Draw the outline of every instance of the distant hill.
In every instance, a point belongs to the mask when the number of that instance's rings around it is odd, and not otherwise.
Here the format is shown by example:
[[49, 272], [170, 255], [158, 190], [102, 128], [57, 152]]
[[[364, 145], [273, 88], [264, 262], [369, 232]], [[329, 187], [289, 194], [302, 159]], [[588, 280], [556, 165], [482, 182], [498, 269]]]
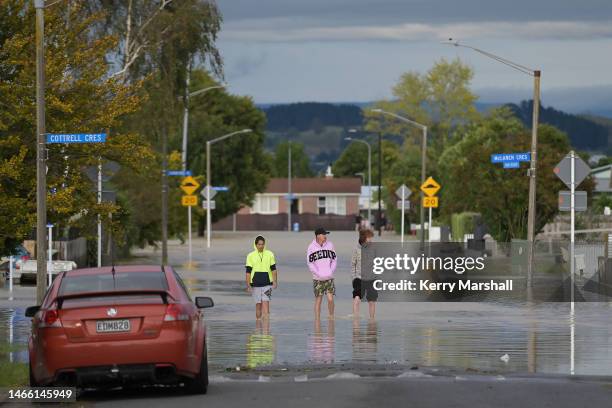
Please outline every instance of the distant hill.
[[356, 105], [346, 104], [337, 104], [309, 102], [281, 105], [271, 105], [263, 109], [267, 117], [267, 128], [271, 131], [295, 130], [299, 131], [316, 130], [328, 126], [340, 127], [361, 126], [363, 120], [362, 111], [360, 107]]
[[[288, 140], [303, 143], [311, 161], [311, 167], [316, 172], [323, 171], [329, 163], [333, 163], [349, 142], [344, 140], [346, 130], [352, 127], [361, 127], [363, 120], [362, 109], [368, 107], [372, 103], [328, 103], [305, 102], [301, 103], [258, 105], [267, 115], [267, 127], [266, 148], [271, 152], [280, 141]], [[612, 120], [598, 116], [574, 115], [549, 107], [541, 107], [540, 121], [554, 126], [567, 133], [573, 146], [577, 149], [590, 152], [609, 153], [612, 140]], [[532, 101], [525, 101], [519, 104], [507, 104], [527, 127], [531, 127], [532, 115]], [[479, 111], [484, 113], [503, 104], [486, 103], [477, 103], [476, 106]]]
[[[579, 150], [594, 151], [607, 151], [610, 131], [605, 125], [598, 123], [589, 118], [577, 115], [569, 114], [555, 109], [551, 107], [542, 107], [540, 111], [540, 122], [552, 125], [568, 134], [572, 146]], [[533, 101], [524, 101], [519, 104], [507, 104], [527, 127], [531, 127], [532, 123]]]

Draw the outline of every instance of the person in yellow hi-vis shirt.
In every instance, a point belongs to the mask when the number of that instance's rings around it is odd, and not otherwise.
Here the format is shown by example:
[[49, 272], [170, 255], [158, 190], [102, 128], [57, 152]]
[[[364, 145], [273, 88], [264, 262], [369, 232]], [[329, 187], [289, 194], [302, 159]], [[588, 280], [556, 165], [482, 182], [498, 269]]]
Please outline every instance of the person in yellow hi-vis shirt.
[[246, 279], [247, 291], [251, 293], [256, 305], [256, 319], [269, 318], [270, 310], [270, 302], [272, 290], [277, 288], [277, 271], [275, 258], [273, 253], [265, 248], [265, 239], [261, 236], [257, 236], [254, 243], [254, 250], [247, 255], [246, 262]]

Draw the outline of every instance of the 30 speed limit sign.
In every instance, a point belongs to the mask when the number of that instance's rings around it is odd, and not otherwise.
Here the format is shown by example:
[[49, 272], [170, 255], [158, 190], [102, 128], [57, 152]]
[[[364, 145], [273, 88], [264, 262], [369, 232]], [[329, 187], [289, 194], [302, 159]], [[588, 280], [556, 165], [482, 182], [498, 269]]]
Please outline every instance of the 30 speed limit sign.
[[436, 196], [432, 196], [434, 197], [423, 197], [423, 207], [426, 208], [438, 208], [438, 197]]

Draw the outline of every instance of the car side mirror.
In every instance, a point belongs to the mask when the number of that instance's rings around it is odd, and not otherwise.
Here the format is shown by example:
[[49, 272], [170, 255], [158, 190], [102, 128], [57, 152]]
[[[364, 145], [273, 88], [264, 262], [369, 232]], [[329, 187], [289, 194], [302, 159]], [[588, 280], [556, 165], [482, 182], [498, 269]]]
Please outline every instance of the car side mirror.
[[25, 316], [28, 317], [34, 317], [39, 310], [40, 310], [41, 306], [31, 306], [25, 309]]
[[208, 297], [196, 297], [195, 300], [196, 306], [199, 308], [209, 308], [214, 306], [214, 303], [212, 298]]

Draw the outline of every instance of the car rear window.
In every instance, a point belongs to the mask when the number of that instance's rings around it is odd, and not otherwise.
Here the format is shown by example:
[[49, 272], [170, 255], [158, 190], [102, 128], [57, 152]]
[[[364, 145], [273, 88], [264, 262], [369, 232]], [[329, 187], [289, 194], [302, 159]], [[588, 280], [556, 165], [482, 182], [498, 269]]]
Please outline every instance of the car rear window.
[[164, 272], [116, 272], [114, 279], [111, 273], [106, 274], [84, 275], [65, 275], [61, 283], [58, 294], [61, 296], [86, 292], [106, 292], [115, 290], [119, 291], [134, 290], [168, 290], [168, 285]]

